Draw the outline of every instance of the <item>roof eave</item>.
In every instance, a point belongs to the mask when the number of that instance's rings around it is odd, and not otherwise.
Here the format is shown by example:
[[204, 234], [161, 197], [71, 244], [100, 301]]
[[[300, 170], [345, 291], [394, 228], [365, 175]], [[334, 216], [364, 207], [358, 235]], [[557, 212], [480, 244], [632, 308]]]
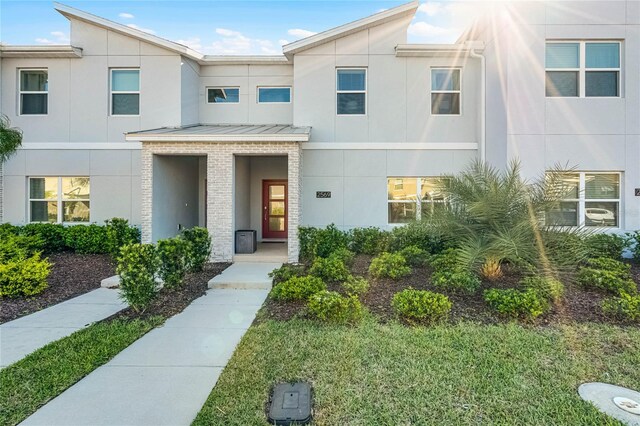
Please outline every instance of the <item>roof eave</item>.
[[169, 135], [147, 134], [135, 133], [126, 133], [124, 139], [128, 142], [174, 142], [178, 143], [189, 142], [308, 142], [310, 137], [309, 133], [293, 134], [229, 134], [225, 135], [215, 134], [208, 134], [186, 135], [183, 134]]
[[7, 58], [82, 58], [82, 48], [66, 45], [31, 45], [27, 46], [23, 45], [0, 45], [0, 57]]
[[244, 56], [224, 55], [220, 56], [216, 55], [206, 55], [197, 62], [201, 65], [283, 65], [290, 64], [291, 62], [288, 58], [282, 55], [262, 55]]
[[482, 42], [475, 41], [458, 44], [404, 44], [396, 46], [396, 57], [453, 57], [466, 55], [473, 50], [480, 52], [484, 50], [484, 43]]

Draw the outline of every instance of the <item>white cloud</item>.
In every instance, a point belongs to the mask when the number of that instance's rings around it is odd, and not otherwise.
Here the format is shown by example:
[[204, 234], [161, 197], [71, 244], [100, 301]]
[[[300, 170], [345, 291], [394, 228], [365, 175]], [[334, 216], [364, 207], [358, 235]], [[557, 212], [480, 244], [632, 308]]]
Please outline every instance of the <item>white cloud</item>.
[[440, 13], [443, 9], [441, 4], [436, 2], [428, 2], [426, 3], [422, 3], [418, 8], [418, 12], [424, 13], [428, 16], [435, 16]]
[[[282, 53], [276, 44], [270, 40], [262, 39], [254, 39], [246, 36], [239, 31], [223, 28], [216, 28], [215, 33], [223, 37], [219, 40], [216, 40], [209, 46], [205, 48], [206, 52], [211, 54], [232, 55], [248, 55], [255, 54], [274, 55]], [[280, 47], [282, 42], [287, 40], [280, 40]]]
[[433, 25], [422, 21], [411, 23], [408, 29], [408, 34], [422, 38], [439, 38], [437, 39], [445, 38], [459, 34], [459, 30], [452, 28], [446, 28]]
[[123, 19], [133, 19], [134, 17], [134, 15], [130, 13], [122, 12], [121, 14], [120, 12], [118, 16]]
[[138, 25], [134, 24], [127, 24], [127, 27], [141, 31], [154, 35], [157, 33], [154, 30], [140, 27]]
[[190, 48], [194, 50], [199, 51], [202, 49], [201, 39], [198, 37], [192, 37], [185, 39], [181, 39], [175, 40], [175, 42], [189, 47]]
[[221, 35], [225, 37], [234, 37], [241, 36], [241, 33], [232, 30], [221, 28], [216, 28], [215, 32], [220, 35]]
[[291, 42], [285, 39], [281, 39], [278, 41], [281, 46], [283, 46], [290, 43]]
[[304, 38], [317, 34], [316, 32], [311, 31], [303, 29], [290, 29], [286, 32], [290, 35], [299, 38]]
[[61, 31], [54, 31], [50, 32], [52, 39], [42, 37], [34, 39], [36, 42], [42, 44], [58, 45], [59, 44], [68, 44], [70, 41], [69, 36], [65, 33]]

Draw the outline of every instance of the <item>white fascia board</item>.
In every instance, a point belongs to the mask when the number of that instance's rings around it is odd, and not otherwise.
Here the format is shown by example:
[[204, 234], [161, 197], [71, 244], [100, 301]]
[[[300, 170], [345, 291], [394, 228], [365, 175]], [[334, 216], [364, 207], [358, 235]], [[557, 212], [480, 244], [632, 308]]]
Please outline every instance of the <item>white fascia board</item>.
[[204, 134], [190, 135], [182, 135], [176, 134], [168, 135], [148, 134], [150, 135], [130, 133], [125, 135], [126, 141], [139, 142], [174, 142], [178, 143], [187, 142], [273, 142], [307, 142], [309, 139], [309, 134], [237, 134], [230, 134], [224, 135], [216, 134], [208, 135]]
[[197, 62], [201, 65], [210, 65], [214, 64], [221, 65], [286, 65], [291, 63], [289, 59], [282, 55], [274, 55], [270, 56], [264, 55], [244, 56], [222, 55], [224, 56], [206, 55], [202, 59]]
[[302, 143], [301, 148], [307, 150], [478, 150], [478, 143], [449, 142], [435, 143], [406, 143], [402, 142], [394, 143], [329, 143], [313, 142], [311, 143]]
[[66, 45], [0, 45], [0, 57], [13, 58], [82, 58], [82, 48]]
[[109, 20], [71, 7], [60, 3], [54, 2], [54, 8], [61, 14], [69, 19], [77, 19], [141, 40], [172, 51], [198, 61], [204, 57], [202, 54], [188, 47], [147, 33]]
[[401, 17], [415, 14], [420, 2], [416, 0], [411, 2], [380, 12], [362, 19], [345, 24], [314, 35], [302, 39], [283, 46], [283, 53], [288, 57], [300, 52], [359, 31], [379, 25], [397, 19]]
[[396, 46], [396, 57], [439, 57], [460, 56], [468, 54], [472, 50], [484, 51], [484, 42], [468, 42], [461, 44], [403, 44]]

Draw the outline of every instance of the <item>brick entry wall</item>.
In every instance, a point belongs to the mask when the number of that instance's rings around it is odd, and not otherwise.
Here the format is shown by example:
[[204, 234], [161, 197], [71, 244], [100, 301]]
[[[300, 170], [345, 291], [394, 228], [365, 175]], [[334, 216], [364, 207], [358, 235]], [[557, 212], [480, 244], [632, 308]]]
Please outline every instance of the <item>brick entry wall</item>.
[[228, 142], [178, 142], [174, 143], [160, 142], [142, 142], [142, 169], [141, 173], [142, 187], [142, 241], [147, 243], [152, 241], [152, 224], [153, 202], [152, 198], [153, 170], [153, 155], [207, 155], [207, 226], [214, 242], [210, 260], [216, 262], [231, 262], [234, 253], [233, 204], [233, 183], [234, 155], [286, 155], [288, 159], [288, 210], [288, 262], [297, 262], [299, 253], [298, 227], [302, 222], [302, 214], [300, 197], [302, 190], [301, 168], [302, 164], [301, 148], [298, 142], [248, 142], [244, 143]]

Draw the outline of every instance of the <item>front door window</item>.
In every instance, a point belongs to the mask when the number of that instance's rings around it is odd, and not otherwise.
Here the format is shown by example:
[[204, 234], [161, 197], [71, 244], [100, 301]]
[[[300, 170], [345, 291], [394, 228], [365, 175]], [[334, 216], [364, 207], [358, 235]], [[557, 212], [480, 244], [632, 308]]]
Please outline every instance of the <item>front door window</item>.
[[287, 238], [287, 186], [286, 182], [280, 181], [263, 181], [263, 231], [262, 229], [263, 238]]

